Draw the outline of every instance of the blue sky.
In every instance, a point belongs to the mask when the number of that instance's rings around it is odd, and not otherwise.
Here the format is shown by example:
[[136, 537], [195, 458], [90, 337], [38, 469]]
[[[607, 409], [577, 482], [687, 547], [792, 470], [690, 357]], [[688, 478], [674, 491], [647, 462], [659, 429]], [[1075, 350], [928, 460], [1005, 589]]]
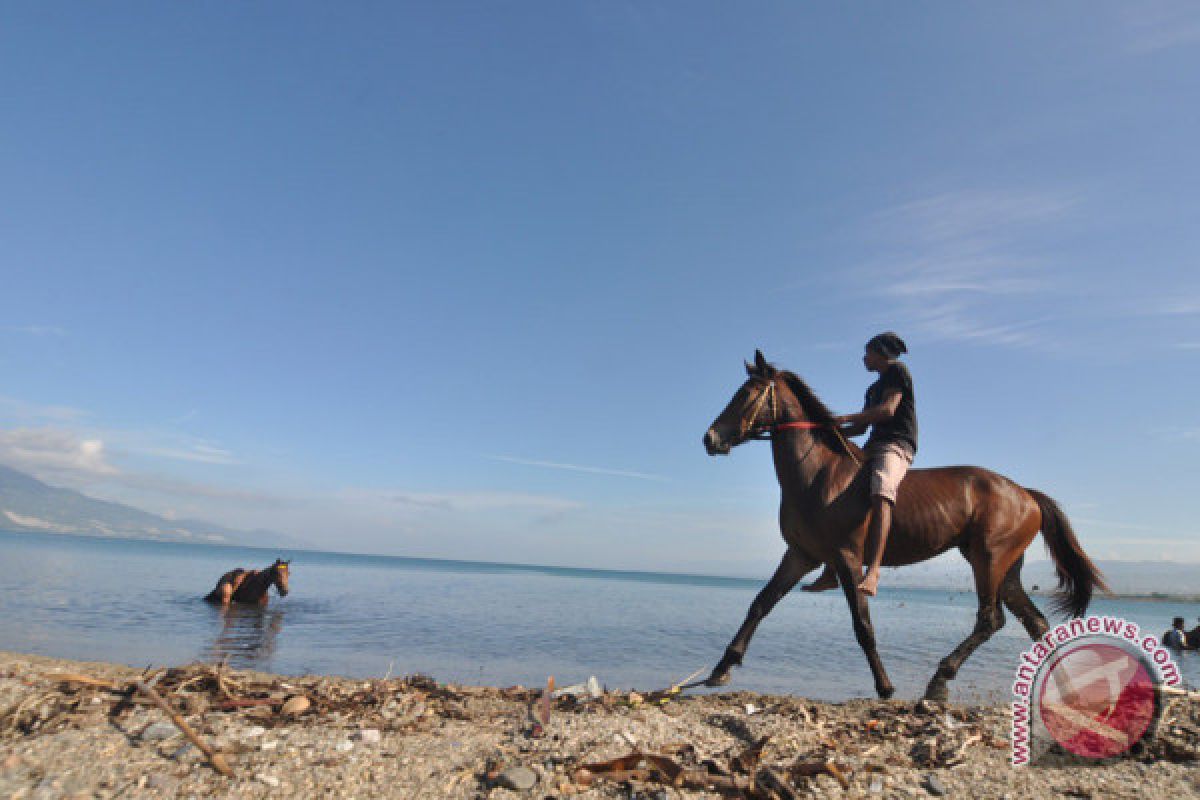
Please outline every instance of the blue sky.
[[1196, 465], [1200, 352], [1200, 11], [1186, 3], [840, 5], [575, 2], [460, 4], [10, 4], [0, 20], [0, 270], [0, 461], [60, 484], [169, 515], [292, 532], [322, 548], [595, 566], [755, 573], [779, 557], [775, 485], [766, 448], [749, 444], [725, 460], [705, 457], [699, 437], [742, 380], [741, 362], [756, 349], [803, 376], [835, 410], [856, 411], [870, 377], [858, 362], [863, 341], [889, 327], [908, 340], [923, 432], [917, 466], [973, 462], [1057, 496], [1096, 557], [1200, 561]]

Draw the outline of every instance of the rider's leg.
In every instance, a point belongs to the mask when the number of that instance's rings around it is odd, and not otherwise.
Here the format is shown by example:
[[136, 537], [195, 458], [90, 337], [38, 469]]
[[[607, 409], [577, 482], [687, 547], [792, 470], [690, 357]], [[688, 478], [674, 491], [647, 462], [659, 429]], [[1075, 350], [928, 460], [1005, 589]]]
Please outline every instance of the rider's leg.
[[905, 445], [897, 443], [888, 443], [870, 451], [870, 469], [871, 517], [864, 549], [864, 562], [867, 566], [867, 572], [859, 584], [859, 590], [872, 597], [877, 593], [880, 571], [892, 522], [893, 512], [900, 484], [912, 461], [912, 450]]
[[868, 564], [867, 572], [859, 584], [859, 590], [870, 596], [874, 596], [877, 592], [882, 560], [891, 523], [892, 513], [892, 501], [881, 495], [874, 495], [872, 499], [872, 512], [864, 554]]
[[817, 592], [829, 590], [837, 588], [839, 584], [836, 570], [830, 565], [826, 564], [822, 573], [817, 580], [810, 584], [806, 584], [801, 587], [802, 591], [813, 592]]

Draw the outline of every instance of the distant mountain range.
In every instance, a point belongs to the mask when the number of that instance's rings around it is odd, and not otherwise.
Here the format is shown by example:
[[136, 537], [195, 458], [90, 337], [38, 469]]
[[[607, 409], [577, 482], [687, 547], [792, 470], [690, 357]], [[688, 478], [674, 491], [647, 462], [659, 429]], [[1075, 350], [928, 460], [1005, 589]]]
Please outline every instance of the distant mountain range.
[[28, 533], [67, 534], [99, 537], [194, 543], [257, 546], [306, 546], [305, 542], [289, 535], [260, 530], [249, 532], [231, 530], [208, 522], [188, 520], [171, 520], [125, 505], [95, 499], [73, 490], [50, 486], [25, 473], [0, 465], [0, 530]]

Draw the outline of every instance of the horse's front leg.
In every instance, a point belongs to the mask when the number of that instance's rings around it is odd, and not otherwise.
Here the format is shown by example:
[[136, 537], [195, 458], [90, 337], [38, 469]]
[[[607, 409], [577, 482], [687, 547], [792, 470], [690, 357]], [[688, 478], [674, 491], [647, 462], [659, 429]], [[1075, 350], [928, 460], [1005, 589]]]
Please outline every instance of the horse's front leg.
[[758, 625], [770, 612], [780, 599], [790, 591], [802, 577], [814, 568], [819, 562], [790, 548], [784, 555], [779, 566], [770, 580], [757, 596], [750, 606], [746, 618], [720, 660], [704, 684], [711, 687], [724, 685], [730, 682], [730, 670], [735, 664], [740, 666], [749, 643]]
[[856, 638], [866, 657], [874, 678], [876, 689], [880, 697], [884, 699], [890, 698], [894, 693], [894, 687], [886, 673], [876, 648], [875, 636], [869, 613], [867, 596], [858, 589], [862, 566], [862, 559], [855, 550], [845, 548], [836, 554], [833, 563], [847, 599], [851, 614]]

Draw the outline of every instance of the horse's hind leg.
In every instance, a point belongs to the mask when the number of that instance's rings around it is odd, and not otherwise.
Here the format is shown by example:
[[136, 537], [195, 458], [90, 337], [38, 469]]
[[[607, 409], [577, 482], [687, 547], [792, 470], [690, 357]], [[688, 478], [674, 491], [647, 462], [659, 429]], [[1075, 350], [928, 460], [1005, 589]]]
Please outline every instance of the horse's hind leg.
[[852, 551], [841, 551], [835, 557], [833, 563], [849, 606], [856, 638], [866, 657], [874, 678], [876, 689], [880, 697], [886, 699], [894, 695], [894, 687], [886, 673], [877, 650], [875, 636], [869, 613], [868, 598], [863, 592], [859, 591], [858, 584], [862, 566], [860, 557]]
[[1005, 622], [1003, 612], [997, 605], [997, 576], [993, 574], [995, 565], [983, 552], [971, 558], [979, 601], [976, 624], [971, 634], [941, 661], [925, 692], [925, 699], [944, 703], [948, 698], [948, 682], [954, 679], [961, 666], [977, 648], [987, 641], [994, 633], [1002, 628]]
[[730, 682], [730, 670], [735, 665], [740, 665], [749, 643], [759, 623], [766, 617], [781, 598], [789, 592], [802, 577], [813, 569], [819, 562], [789, 548], [773, 576], [752, 602], [744, 621], [719, 662], [704, 683], [708, 686], [721, 686]]
[[1023, 555], [1008, 571], [1000, 588], [1000, 597], [1004, 604], [1021, 622], [1033, 640], [1038, 641], [1049, 629], [1048, 622], [1027, 594], [1020, 581], [1020, 573], [1023, 562]]

